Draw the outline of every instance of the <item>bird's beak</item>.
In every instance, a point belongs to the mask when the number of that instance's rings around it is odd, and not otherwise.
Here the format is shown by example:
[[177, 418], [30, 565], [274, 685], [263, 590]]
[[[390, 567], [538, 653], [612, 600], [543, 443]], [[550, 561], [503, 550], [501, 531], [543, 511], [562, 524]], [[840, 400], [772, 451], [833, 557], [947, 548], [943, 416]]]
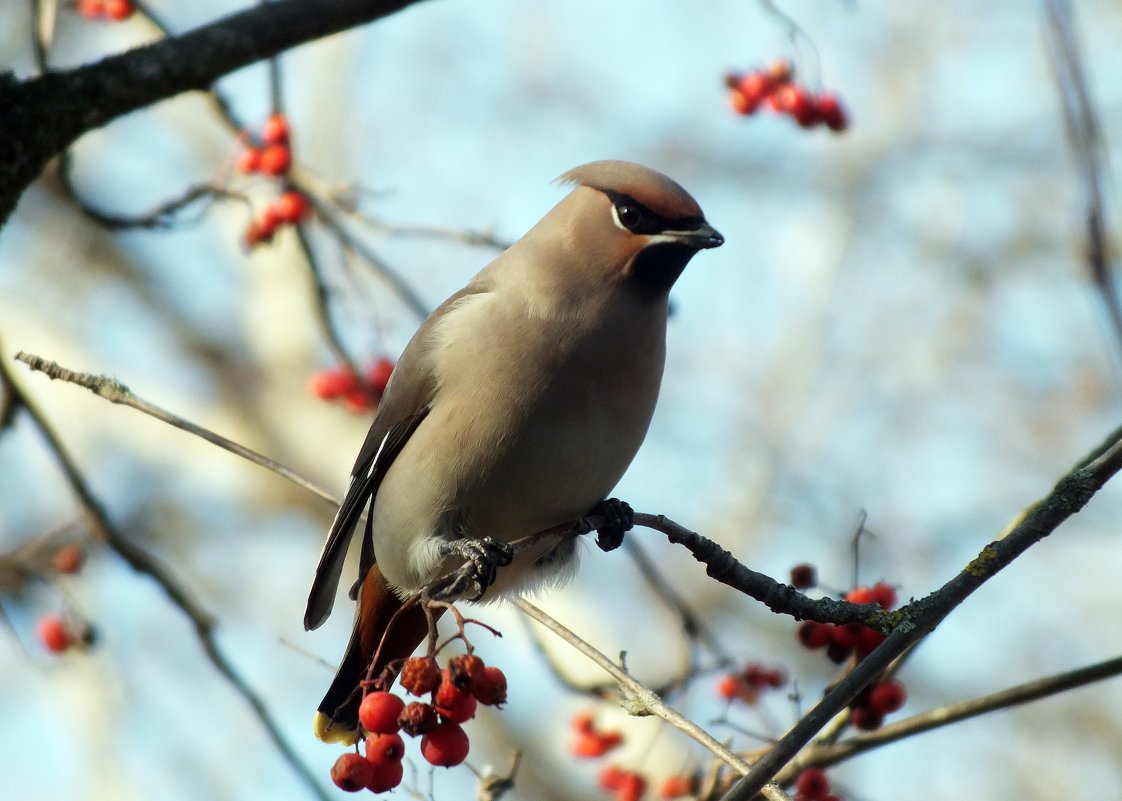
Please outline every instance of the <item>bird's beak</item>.
[[699, 250], [719, 247], [724, 243], [725, 239], [718, 231], [706, 222], [696, 228], [687, 230], [668, 230], [660, 232], [660, 236]]

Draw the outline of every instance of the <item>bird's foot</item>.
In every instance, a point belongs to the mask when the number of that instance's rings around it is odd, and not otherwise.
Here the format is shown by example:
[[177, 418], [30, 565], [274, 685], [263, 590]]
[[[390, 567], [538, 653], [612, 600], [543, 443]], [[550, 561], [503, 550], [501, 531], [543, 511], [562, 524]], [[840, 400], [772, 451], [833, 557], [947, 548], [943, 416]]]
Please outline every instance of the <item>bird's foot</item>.
[[605, 524], [598, 528], [596, 543], [599, 548], [606, 552], [616, 549], [622, 544], [624, 534], [634, 526], [634, 511], [630, 505], [616, 498], [610, 498], [601, 502], [592, 510], [591, 514], [603, 516], [606, 520]]
[[445, 601], [462, 598], [471, 601], [478, 600], [496, 580], [498, 568], [509, 565], [513, 559], [514, 550], [509, 543], [499, 541], [489, 537], [479, 539], [467, 538], [453, 540], [441, 544], [439, 552], [442, 557], [456, 556], [466, 560], [460, 568], [434, 582], [425, 593], [428, 598]]

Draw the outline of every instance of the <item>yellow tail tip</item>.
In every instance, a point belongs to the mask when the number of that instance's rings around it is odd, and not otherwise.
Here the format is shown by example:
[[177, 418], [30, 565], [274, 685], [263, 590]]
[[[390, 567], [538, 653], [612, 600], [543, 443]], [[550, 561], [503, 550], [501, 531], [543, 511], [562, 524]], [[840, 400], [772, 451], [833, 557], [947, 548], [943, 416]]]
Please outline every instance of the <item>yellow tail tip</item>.
[[313, 730], [316, 738], [325, 743], [332, 744], [337, 743], [347, 745], [353, 745], [360, 739], [358, 729], [344, 729], [340, 727], [325, 714], [317, 711], [313, 720]]

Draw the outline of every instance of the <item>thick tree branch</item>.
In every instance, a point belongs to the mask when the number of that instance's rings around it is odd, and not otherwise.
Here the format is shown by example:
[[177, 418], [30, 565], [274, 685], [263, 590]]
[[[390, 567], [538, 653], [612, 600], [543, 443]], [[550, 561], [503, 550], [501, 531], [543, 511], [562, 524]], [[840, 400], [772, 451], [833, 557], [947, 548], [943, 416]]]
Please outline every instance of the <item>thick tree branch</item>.
[[42, 172], [49, 160], [64, 151], [77, 137], [118, 117], [187, 91], [205, 89], [222, 76], [295, 46], [384, 17], [414, 4], [420, 0], [280, 0], [245, 10], [179, 36], [175, 36], [74, 69], [48, 73], [22, 81], [10, 73], [0, 74], [0, 226], [8, 219], [24, 189]]

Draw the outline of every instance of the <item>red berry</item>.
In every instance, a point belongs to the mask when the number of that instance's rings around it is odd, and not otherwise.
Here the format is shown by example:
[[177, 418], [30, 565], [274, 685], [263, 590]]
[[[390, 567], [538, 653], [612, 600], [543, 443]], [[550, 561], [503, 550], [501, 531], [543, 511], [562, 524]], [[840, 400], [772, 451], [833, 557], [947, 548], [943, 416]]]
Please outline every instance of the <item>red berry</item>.
[[56, 571], [65, 574], [74, 574], [78, 572], [83, 564], [85, 555], [82, 547], [76, 544], [68, 544], [60, 548], [55, 553], [53, 557], [53, 564]]
[[743, 95], [751, 110], [747, 113], [755, 110], [762, 101], [771, 93], [775, 86], [769, 79], [760, 73], [754, 72], [743, 75], [737, 85], [738, 92]]
[[829, 793], [830, 783], [824, 770], [816, 767], [811, 767], [800, 772], [795, 781], [795, 788], [798, 794], [809, 801], [819, 801]]
[[105, 0], [78, 0], [77, 5], [77, 10], [79, 14], [87, 19], [96, 19], [106, 14], [105, 4]]
[[[395, 363], [387, 357], [381, 357], [373, 363], [367, 371], [366, 380], [374, 392], [380, 396], [384, 393], [390, 379]], [[481, 675], [483, 668], [483, 661], [477, 657], [472, 656], [471, 660], [478, 660], [478, 671]], [[460, 657], [454, 657], [449, 662], [449, 666]], [[477, 679], [473, 678], [473, 682]]]
[[619, 788], [616, 792], [616, 797], [617, 801], [638, 801], [645, 794], [647, 787], [647, 782], [640, 774], [632, 772], [628, 772], [624, 777]]
[[401, 761], [397, 761], [376, 765], [372, 764], [372, 777], [365, 787], [376, 794], [386, 792], [396, 787], [401, 783], [403, 776], [403, 765]]
[[580, 712], [573, 716], [571, 723], [572, 728], [579, 733], [593, 734], [594, 730], [594, 719], [591, 713], [587, 712]]
[[835, 95], [830, 93], [822, 93], [815, 98], [815, 104], [819, 115], [827, 126], [834, 132], [845, 130], [848, 126], [848, 117], [845, 109]]
[[371, 398], [365, 390], [361, 389], [357, 389], [343, 394], [343, 399], [351, 411], [358, 413], [366, 412], [377, 408], [377, 400]]
[[273, 206], [281, 221], [291, 224], [297, 224], [305, 218], [310, 210], [310, 203], [303, 194], [297, 191], [288, 191], [281, 195]]
[[433, 695], [433, 704], [438, 707], [443, 706], [452, 706], [459, 702], [464, 695], [470, 695], [469, 692], [460, 688], [454, 683], [450, 669], [446, 667], [440, 672], [440, 679], [436, 689]]
[[597, 758], [603, 756], [609, 749], [600, 736], [594, 733], [580, 733], [570, 742], [570, 751], [574, 756], [584, 758]]
[[345, 367], [323, 370], [314, 374], [309, 381], [309, 388], [313, 394], [322, 399], [329, 400], [335, 399], [358, 389], [358, 381], [351, 371]]
[[457, 723], [445, 722], [438, 725], [421, 739], [421, 755], [432, 765], [440, 767], [453, 767], [463, 762], [469, 752], [469, 741], [467, 735]]
[[252, 174], [258, 171], [260, 167], [261, 157], [261, 151], [255, 147], [246, 147], [239, 155], [236, 162], [236, 169], [243, 174]]
[[475, 716], [478, 703], [477, 699], [469, 693], [462, 691], [452, 703], [447, 705], [437, 704], [436, 709], [443, 720], [458, 723], [463, 723]]
[[244, 235], [244, 242], [247, 247], [252, 248], [260, 244], [270, 242], [274, 232], [271, 230], [266, 230], [260, 221], [253, 221], [247, 228]]
[[483, 660], [474, 654], [462, 654], [451, 658], [448, 663], [448, 667], [453, 684], [460, 689], [471, 692], [476, 684], [482, 679], [485, 667]]
[[851, 708], [850, 715], [850, 721], [852, 725], [858, 729], [865, 731], [873, 731], [880, 728], [883, 723], [883, 715], [870, 707], [861, 705]]
[[744, 690], [743, 683], [740, 677], [730, 674], [726, 674], [719, 679], [717, 684], [716, 691], [719, 697], [729, 701], [733, 700], [741, 696]]
[[40, 640], [46, 649], [54, 654], [63, 652], [73, 645], [73, 639], [69, 629], [63, 619], [57, 615], [49, 615], [41, 618], [37, 625], [37, 632]]
[[797, 628], [797, 636], [800, 643], [808, 649], [817, 649], [825, 647], [832, 643], [832, 624], [824, 624], [813, 621], [803, 621]]
[[742, 92], [737, 88], [734, 87], [729, 91], [728, 96], [730, 105], [736, 113], [745, 116], [752, 114], [756, 109], [758, 104], [753, 102]]
[[271, 176], [278, 176], [286, 174], [291, 166], [291, 152], [287, 145], [281, 144], [273, 144], [265, 147], [261, 152], [259, 167], [261, 173]]
[[269, 206], [264, 209], [259, 224], [267, 237], [271, 237], [283, 221], [279, 213], [275, 207]]
[[599, 773], [597, 778], [599, 786], [603, 789], [613, 791], [619, 790], [628, 774], [628, 772], [614, 765], [607, 765]]
[[697, 790], [695, 777], [688, 775], [679, 774], [666, 777], [659, 786], [659, 796], [666, 801], [694, 794]]
[[886, 635], [865, 626], [861, 626], [857, 633], [855, 647], [859, 657], [863, 659], [885, 640]]
[[778, 59], [770, 63], [765, 70], [764, 75], [773, 85], [778, 87], [791, 81], [794, 74], [794, 70], [793, 65], [788, 60]]
[[806, 563], [802, 563], [792, 568], [790, 574], [790, 579], [791, 585], [798, 589], [803, 590], [815, 587], [817, 584], [817, 574], [816, 569], [813, 565]]
[[372, 734], [367, 737], [365, 743], [365, 754], [367, 759], [375, 765], [381, 765], [390, 762], [400, 762], [404, 755], [404, 742], [401, 736], [395, 732], [386, 734]]
[[436, 686], [440, 676], [440, 670], [435, 660], [430, 657], [412, 657], [405, 662], [400, 675], [400, 682], [402, 687], [414, 695], [419, 696], [432, 691]]
[[412, 702], [405, 706], [398, 718], [401, 730], [410, 736], [416, 736], [426, 734], [438, 725], [438, 717], [436, 709], [429, 704], [420, 702]]
[[790, 88], [791, 94], [789, 102], [790, 106], [789, 112], [800, 126], [806, 128], [812, 127], [820, 122], [817, 108], [810, 93], [803, 86], [792, 85]]
[[875, 594], [871, 587], [857, 587], [847, 593], [844, 599], [850, 603], [859, 604], [869, 604], [875, 602]]
[[359, 721], [368, 733], [396, 733], [399, 729], [398, 718], [405, 705], [401, 698], [391, 693], [382, 691], [369, 692], [360, 704], [359, 711]]
[[290, 133], [288, 123], [286, 117], [282, 114], [277, 113], [270, 116], [265, 122], [262, 127], [261, 136], [264, 143], [268, 145], [284, 145], [288, 143]]
[[355, 752], [347, 752], [338, 758], [331, 770], [331, 777], [336, 786], [347, 792], [356, 792], [367, 787], [374, 773], [373, 766], [370, 762]]
[[879, 582], [870, 589], [872, 597], [872, 601], [880, 605], [883, 609], [888, 610], [892, 609], [896, 605], [897, 599], [897, 594], [894, 587], [884, 582]]
[[832, 641], [827, 647], [826, 652], [828, 658], [836, 664], [842, 664], [849, 658], [853, 651], [853, 646], [840, 643], [836, 641]]
[[870, 708], [881, 715], [885, 715], [900, 710], [906, 701], [906, 690], [901, 682], [894, 680], [886, 680], [874, 686], [869, 695], [868, 704]]
[[111, 20], [120, 21], [126, 19], [134, 13], [135, 9], [130, 0], [105, 0], [105, 13]]
[[486, 666], [483, 677], [477, 684], [473, 691], [475, 698], [481, 703], [485, 705], [500, 706], [507, 701], [507, 681], [505, 675], [501, 669], [491, 666]]

